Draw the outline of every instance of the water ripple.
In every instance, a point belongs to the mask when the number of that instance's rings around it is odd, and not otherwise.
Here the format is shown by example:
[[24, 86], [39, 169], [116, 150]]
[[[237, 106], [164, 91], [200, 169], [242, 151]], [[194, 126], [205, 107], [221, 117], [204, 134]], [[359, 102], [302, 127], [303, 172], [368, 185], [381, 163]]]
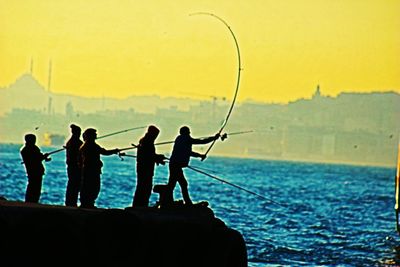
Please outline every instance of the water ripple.
[[[217, 217], [221, 218], [228, 226], [240, 231], [245, 238], [249, 257], [249, 266], [400, 266], [400, 239], [394, 231], [393, 193], [393, 181], [394, 169], [352, 166], [303, 163], [221, 158], [210, 157], [207, 161], [201, 163], [197, 161], [192, 163], [205, 168], [218, 170], [217, 176], [269, 198], [277, 204], [256, 197], [189, 170], [185, 170], [191, 195], [194, 201], [207, 200]], [[102, 189], [97, 203], [100, 207], [121, 208], [131, 205], [136, 182], [134, 160], [127, 160], [122, 162], [116, 157], [103, 157], [104, 165], [102, 179]], [[19, 146], [7, 145], [0, 145], [0, 194], [11, 200], [23, 200], [26, 187], [26, 174], [19, 155]], [[44, 178], [41, 203], [63, 204], [67, 181], [64, 154], [55, 154], [52, 161], [46, 164], [46, 174]], [[166, 183], [168, 176], [167, 166], [160, 166], [156, 171], [154, 183]], [[175, 198], [181, 198], [180, 191], [175, 189]], [[158, 196], [153, 194], [150, 200], [154, 204]]]

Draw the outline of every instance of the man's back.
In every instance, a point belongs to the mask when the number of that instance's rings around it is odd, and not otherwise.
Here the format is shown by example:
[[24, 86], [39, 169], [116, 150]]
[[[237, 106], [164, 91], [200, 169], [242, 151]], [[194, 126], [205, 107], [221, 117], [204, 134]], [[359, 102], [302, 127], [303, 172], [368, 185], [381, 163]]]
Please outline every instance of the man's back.
[[67, 165], [72, 166], [76, 166], [78, 163], [79, 150], [83, 143], [80, 139], [75, 137], [71, 137], [68, 141], [66, 145], [66, 161]]
[[98, 171], [100, 172], [103, 165], [100, 159], [100, 156], [102, 148], [97, 144], [94, 142], [86, 142], [80, 147], [79, 151], [81, 167], [87, 171]]
[[175, 140], [172, 153], [170, 159], [170, 163], [174, 164], [178, 164], [183, 166], [187, 166], [189, 162], [192, 151], [192, 144], [193, 144], [192, 140], [193, 140], [190, 135], [179, 135]]
[[44, 173], [44, 167], [42, 163], [43, 158], [43, 154], [41, 153], [39, 148], [35, 145], [25, 145], [21, 150], [21, 155], [28, 175], [43, 175]]

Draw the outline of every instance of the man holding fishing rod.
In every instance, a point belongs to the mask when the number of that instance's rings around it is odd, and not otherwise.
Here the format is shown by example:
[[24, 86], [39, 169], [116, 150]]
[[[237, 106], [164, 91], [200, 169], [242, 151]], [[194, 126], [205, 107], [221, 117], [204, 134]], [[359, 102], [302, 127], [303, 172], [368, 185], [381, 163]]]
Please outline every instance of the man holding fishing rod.
[[180, 134], [175, 140], [173, 150], [170, 158], [169, 167], [170, 174], [168, 184], [169, 195], [169, 199], [173, 201], [173, 192], [177, 182], [179, 183], [184, 201], [187, 206], [192, 204], [189, 194], [188, 189], [188, 184], [183, 172], [183, 168], [189, 166], [190, 157], [198, 157], [204, 160], [207, 156], [192, 151], [192, 145], [203, 144], [211, 143], [212, 142], [220, 137], [219, 133], [213, 136], [201, 139], [195, 139], [190, 136], [190, 130], [188, 126], [184, 126], [180, 128]]
[[81, 173], [82, 171], [78, 163], [79, 149], [83, 143], [80, 139], [81, 133], [81, 128], [74, 124], [70, 125], [72, 135], [68, 141], [65, 146], [66, 152], [66, 162], [67, 166], [68, 182], [66, 191], [65, 204], [67, 206], [77, 207], [77, 202], [81, 184]]
[[28, 181], [25, 197], [25, 202], [38, 203], [40, 198], [42, 185], [42, 181], [45, 170], [44, 166], [42, 162], [43, 160], [47, 161], [51, 160], [48, 153], [43, 154], [40, 150], [36, 145], [36, 136], [33, 134], [26, 134], [24, 138], [25, 140], [25, 144], [20, 151], [25, 168], [27, 173]]
[[137, 155], [136, 166], [137, 180], [135, 192], [132, 207], [147, 207], [149, 203], [149, 199], [151, 195], [151, 191], [153, 186], [153, 178], [154, 174], [155, 164], [165, 164], [164, 160], [167, 158], [164, 155], [156, 153], [155, 147], [154, 143], [159, 134], [160, 130], [154, 125], [150, 125], [147, 130], [146, 134], [141, 138], [137, 147]]
[[121, 150], [117, 149], [107, 150], [100, 146], [95, 142], [97, 138], [97, 134], [96, 130], [92, 128], [87, 128], [83, 134], [84, 143], [79, 150], [79, 163], [82, 170], [82, 184], [80, 194], [80, 200], [82, 208], [95, 208], [95, 202], [100, 192], [101, 182], [100, 175], [101, 177], [101, 169], [103, 165], [102, 161], [100, 159], [100, 155], [109, 155], [116, 154]]
[[[46, 153], [47, 156], [61, 152], [66, 149], [66, 159], [67, 167], [68, 181], [65, 200], [65, 205], [75, 207], [77, 206], [77, 201], [80, 189], [81, 189], [81, 181], [82, 171], [81, 164], [79, 164], [79, 150], [83, 143], [80, 139], [81, 132], [81, 128], [74, 124], [70, 125], [72, 135], [66, 144], [66, 145], [59, 149]], [[130, 128], [114, 132], [104, 135], [97, 137], [96, 133], [96, 140], [112, 136], [130, 131], [146, 128], [146, 126], [142, 126], [138, 127]]]

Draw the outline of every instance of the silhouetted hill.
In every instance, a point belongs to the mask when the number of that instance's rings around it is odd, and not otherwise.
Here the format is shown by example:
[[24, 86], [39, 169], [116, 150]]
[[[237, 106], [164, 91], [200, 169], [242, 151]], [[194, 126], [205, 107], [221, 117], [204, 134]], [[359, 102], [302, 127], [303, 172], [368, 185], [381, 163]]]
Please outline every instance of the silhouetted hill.
[[20, 77], [12, 84], [8, 87], [0, 89], [0, 114], [4, 114], [4, 113], [9, 111], [13, 108], [40, 109], [41, 110], [46, 108], [48, 100], [49, 94], [45, 89], [35, 78], [28, 74], [25, 74]]

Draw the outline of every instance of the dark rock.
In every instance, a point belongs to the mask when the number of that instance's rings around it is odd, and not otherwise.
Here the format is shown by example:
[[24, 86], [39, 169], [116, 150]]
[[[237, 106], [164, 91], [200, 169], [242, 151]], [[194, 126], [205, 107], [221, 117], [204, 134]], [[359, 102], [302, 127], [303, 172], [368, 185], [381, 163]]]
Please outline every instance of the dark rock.
[[245, 243], [240, 233], [227, 227], [222, 221], [216, 218], [211, 210], [203, 204], [190, 206], [178, 205], [162, 209], [152, 208], [100, 209], [86, 209], [6, 201], [0, 200], [0, 266], [7, 266], [122, 266], [193, 266], [222, 267], [227, 266], [238, 267], [247, 266], [247, 255]]

